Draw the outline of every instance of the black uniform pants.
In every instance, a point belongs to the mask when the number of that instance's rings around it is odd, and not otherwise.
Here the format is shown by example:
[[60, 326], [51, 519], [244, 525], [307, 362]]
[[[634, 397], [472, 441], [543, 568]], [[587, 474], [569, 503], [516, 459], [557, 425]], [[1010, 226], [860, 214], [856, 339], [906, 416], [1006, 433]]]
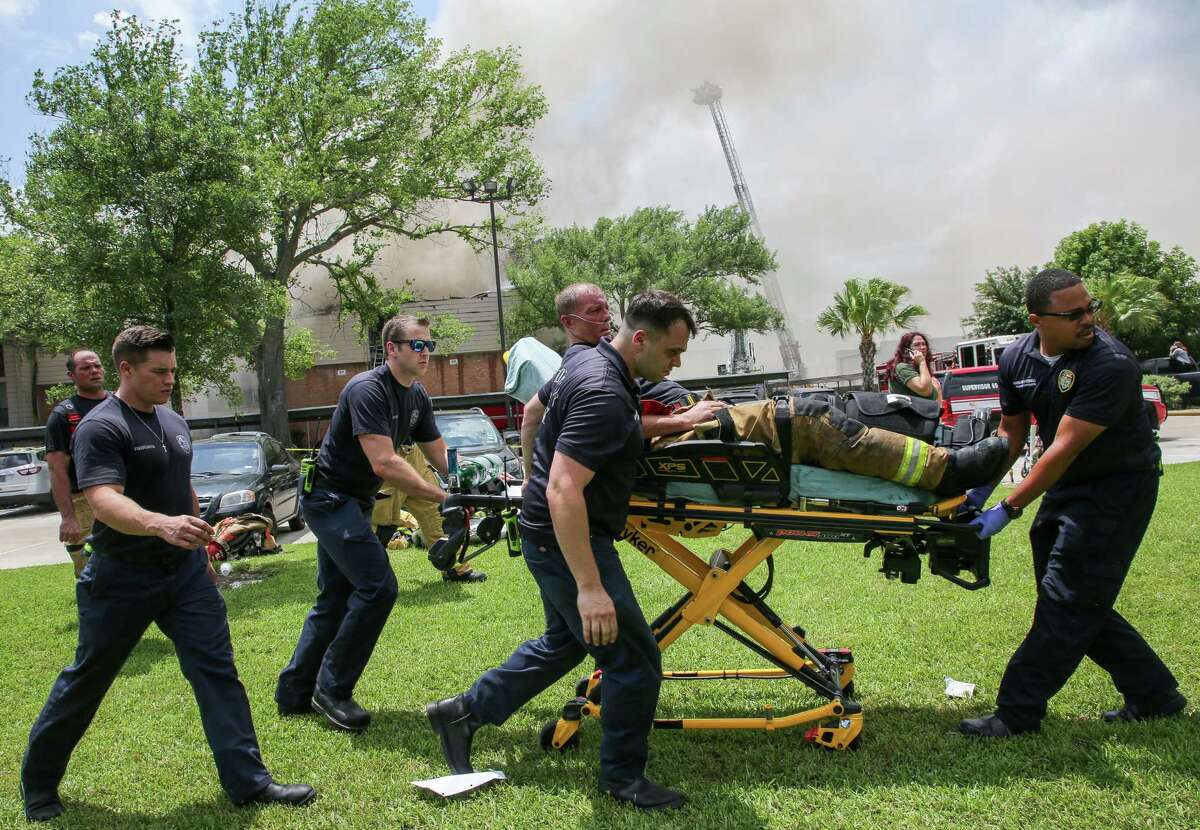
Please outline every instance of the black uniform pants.
[[522, 538], [523, 556], [540, 590], [546, 621], [545, 634], [521, 644], [502, 665], [483, 674], [464, 696], [473, 715], [484, 723], [500, 725], [523, 705], [574, 669], [589, 654], [603, 672], [603, 704], [601, 716], [600, 775], [602, 784], [623, 782], [643, 775], [648, 757], [648, 738], [661, 686], [661, 656], [658, 645], [637, 602], [612, 540], [593, 536], [592, 546], [603, 586], [614, 604], [618, 628], [617, 641], [605, 646], [585, 645], [577, 602], [579, 590], [560, 549]]
[[243, 801], [272, 783], [261, 757], [246, 693], [235, 668], [225, 603], [208, 575], [208, 558], [202, 550], [178, 553], [185, 561], [176, 569], [131, 564], [93, 553], [76, 586], [79, 620], [78, 645], [74, 663], [62, 671], [32, 729], [21, 772], [28, 805], [53, 798], [71, 754], [89, 726], [106, 693], [139, 640], [153, 621], [173, 641], [182, 672], [193, 688], [207, 739], [215, 760], [222, 787], [234, 801]]
[[317, 539], [317, 598], [303, 626], [293, 657], [280, 675], [275, 700], [287, 710], [307, 707], [316, 688], [337, 701], [351, 698], [398, 597], [398, 584], [385, 548], [370, 526], [372, 503], [318, 486], [302, 498], [303, 515]]
[[1108, 673], [1127, 702], [1156, 703], [1171, 697], [1178, 687], [1174, 676], [1140, 634], [1113, 608], [1123, 582], [1152, 515], [1159, 487], [1159, 473], [1153, 471], [1107, 476], [1094, 482], [1055, 488], [1045, 496], [1030, 531], [1037, 596], [1032, 626], [1008, 665], [999, 688], [997, 714], [1011, 729], [1035, 729], [1044, 717], [1049, 699], [1062, 688], [1086, 655]]

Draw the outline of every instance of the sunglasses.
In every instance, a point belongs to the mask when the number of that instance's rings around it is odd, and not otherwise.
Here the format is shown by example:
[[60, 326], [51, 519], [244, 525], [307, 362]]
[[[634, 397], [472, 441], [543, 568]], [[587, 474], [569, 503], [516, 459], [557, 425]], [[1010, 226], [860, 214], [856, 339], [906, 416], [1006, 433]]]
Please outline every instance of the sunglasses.
[[432, 355], [436, 350], [436, 341], [429, 339], [401, 339], [390, 341], [398, 345], [408, 343], [413, 352], [420, 353], [428, 350]]
[[1086, 314], [1094, 314], [1099, 311], [1102, 306], [1102, 301], [1098, 299], [1092, 299], [1085, 307], [1079, 308], [1064, 312], [1050, 312], [1048, 311], [1038, 312], [1038, 316], [1061, 317], [1073, 322], [1079, 321]]

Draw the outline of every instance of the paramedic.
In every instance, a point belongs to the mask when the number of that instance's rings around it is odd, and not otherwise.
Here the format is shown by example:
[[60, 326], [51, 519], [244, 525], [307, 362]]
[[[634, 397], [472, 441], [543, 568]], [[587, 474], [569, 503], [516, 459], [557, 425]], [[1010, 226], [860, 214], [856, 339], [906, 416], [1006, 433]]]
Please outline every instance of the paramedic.
[[203, 546], [212, 537], [212, 528], [198, 517], [197, 501], [189, 479], [192, 453], [187, 423], [168, 407], [176, 369], [172, 335], [147, 326], [134, 326], [117, 335], [112, 360], [120, 375], [119, 389], [82, 419], [71, 443], [77, 476], [95, 516], [89, 561], [75, 587], [80, 626], [75, 660], [59, 676], [32, 729], [21, 770], [21, 786], [28, 820], [49, 820], [64, 812], [57, 790], [72, 753], [94, 717], [113, 681], [152, 621], [173, 641], [182, 672], [192, 686], [223, 789], [236, 804], [271, 803], [300, 806], [312, 800], [315, 791], [307, 785], [277, 785], [263, 764], [246, 694], [235, 667], [225, 604], [209, 575], [209, 561]]
[[[1176, 714], [1187, 705], [1170, 670], [1128, 621], [1114, 610], [1114, 604], [1154, 510], [1161, 472], [1160, 454], [1141, 396], [1139, 366], [1128, 348], [1095, 325], [1099, 306], [1076, 274], [1062, 269], [1047, 269], [1032, 278], [1026, 289], [1026, 304], [1034, 331], [1006, 349], [1000, 361], [1001, 434], [1010, 435], [1010, 464], [1018, 456], [1034, 415], [1046, 451], [1027, 477], [1007, 496], [973, 521], [984, 538], [998, 533], [1040, 495], [1045, 494], [1030, 530], [1037, 595], [1031, 628], [1008, 664], [1000, 684], [995, 714], [962, 721], [959, 729], [969, 736], [1000, 737], [1039, 730], [1049, 699], [1060, 690], [1086, 655], [1109, 674], [1124, 697], [1124, 707], [1103, 714], [1104, 721], [1136, 721]], [[972, 491], [967, 501], [981, 507], [993, 485]]]
[[648, 810], [682, 805], [684, 795], [655, 784], [645, 776], [650, 731], [661, 682], [660, 650], [642, 613], [613, 544], [623, 529], [643, 442], [635, 377], [656, 382], [677, 366], [696, 328], [691, 314], [677, 298], [662, 291], [650, 291], [632, 298], [621, 332], [610, 342], [603, 340], [571, 361], [554, 388], [536, 444], [532, 477], [527, 486], [520, 516], [523, 556], [540, 590], [546, 618], [546, 633], [521, 645], [502, 665], [483, 674], [466, 693], [428, 706], [426, 711], [453, 773], [471, 772], [470, 751], [474, 732], [484, 724], [501, 725], [520, 707], [576, 667], [589, 653], [604, 673], [600, 789], [616, 799]]
[[74, 565], [75, 577], [79, 578], [87, 560], [83, 545], [92, 527], [93, 517], [86, 499], [78, 487], [75, 469], [70, 453], [71, 437], [81, 421], [91, 410], [107, 398], [108, 394], [103, 388], [105, 373], [100, 358], [94, 351], [79, 349], [70, 354], [66, 362], [68, 375], [76, 387], [76, 393], [57, 404], [52, 410], [46, 424], [46, 459], [50, 468], [52, 496], [61, 516], [59, 537]]
[[352, 696], [396, 600], [399, 589], [386, 550], [372, 530], [370, 520], [373, 502], [382, 479], [407, 493], [441, 503], [447, 495], [397, 454], [397, 449], [414, 440], [428, 461], [444, 475], [448, 474], [446, 445], [434, 421], [431, 399], [418, 379], [425, 374], [436, 343], [430, 337], [428, 319], [399, 315], [385, 322], [380, 336], [387, 352], [384, 365], [357, 375], [343, 389], [317, 457], [311, 483], [306, 481], [302, 503], [305, 518], [317, 539], [317, 598], [304, 624], [293, 657], [280, 676], [275, 696], [281, 716], [317, 711], [338, 729], [357, 733], [368, 728], [371, 714], [356, 703]]

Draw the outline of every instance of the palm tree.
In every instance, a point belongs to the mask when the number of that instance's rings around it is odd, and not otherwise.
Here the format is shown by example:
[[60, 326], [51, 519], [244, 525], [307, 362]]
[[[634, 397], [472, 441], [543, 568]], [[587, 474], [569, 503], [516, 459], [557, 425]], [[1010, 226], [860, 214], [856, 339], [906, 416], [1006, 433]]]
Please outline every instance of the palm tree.
[[1116, 274], [1085, 279], [1085, 284], [1090, 294], [1103, 302], [1096, 321], [1101, 327], [1119, 339], [1124, 339], [1130, 335], [1146, 334], [1155, 330], [1161, 323], [1161, 312], [1166, 308], [1167, 298], [1159, 291], [1155, 279], [1128, 273]]
[[922, 306], [913, 304], [901, 306], [911, 291], [906, 287], [877, 277], [867, 279], [853, 278], [846, 281], [842, 290], [835, 294], [833, 303], [819, 314], [816, 321], [818, 328], [841, 338], [856, 332], [860, 336], [859, 349], [864, 386], [868, 390], [877, 390], [877, 380], [874, 372], [876, 351], [875, 336], [895, 328], [909, 328], [916, 319], [928, 313]]

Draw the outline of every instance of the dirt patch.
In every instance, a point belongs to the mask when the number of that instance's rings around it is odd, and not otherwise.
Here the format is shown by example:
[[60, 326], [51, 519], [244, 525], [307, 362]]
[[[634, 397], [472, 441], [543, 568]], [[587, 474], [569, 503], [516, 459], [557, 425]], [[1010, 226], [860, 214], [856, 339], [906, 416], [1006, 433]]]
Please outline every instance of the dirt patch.
[[220, 567], [231, 563], [213, 563], [217, 569], [217, 585], [220, 590], [233, 590], [244, 586], [259, 583], [272, 576], [271, 570], [243, 570], [234, 565], [230, 573], [226, 574], [220, 572]]

